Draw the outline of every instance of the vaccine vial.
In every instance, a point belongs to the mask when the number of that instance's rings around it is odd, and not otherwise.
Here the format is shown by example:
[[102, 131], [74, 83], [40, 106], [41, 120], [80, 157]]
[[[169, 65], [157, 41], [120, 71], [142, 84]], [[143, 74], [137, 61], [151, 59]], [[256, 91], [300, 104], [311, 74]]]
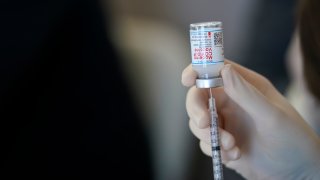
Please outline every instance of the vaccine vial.
[[198, 87], [203, 88], [217, 87], [222, 85], [222, 80], [219, 76], [220, 71], [224, 65], [224, 58], [223, 35], [222, 22], [216, 21], [210, 22], [205, 22], [190, 24], [190, 40], [192, 61], [192, 65], [193, 69], [197, 72], [198, 78], [196, 83]]

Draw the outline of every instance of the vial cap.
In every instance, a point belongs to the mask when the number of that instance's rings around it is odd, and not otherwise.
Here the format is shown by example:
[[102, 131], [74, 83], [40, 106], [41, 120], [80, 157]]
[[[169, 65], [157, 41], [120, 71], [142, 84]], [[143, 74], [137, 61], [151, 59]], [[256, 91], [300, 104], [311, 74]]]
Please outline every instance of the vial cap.
[[214, 21], [210, 22], [202, 22], [198, 23], [190, 24], [190, 30], [198, 30], [206, 28], [222, 28], [222, 22], [218, 21]]
[[219, 87], [223, 86], [223, 82], [222, 78], [218, 77], [219, 78], [203, 79], [196, 79], [196, 87], [199, 88], [212, 88]]

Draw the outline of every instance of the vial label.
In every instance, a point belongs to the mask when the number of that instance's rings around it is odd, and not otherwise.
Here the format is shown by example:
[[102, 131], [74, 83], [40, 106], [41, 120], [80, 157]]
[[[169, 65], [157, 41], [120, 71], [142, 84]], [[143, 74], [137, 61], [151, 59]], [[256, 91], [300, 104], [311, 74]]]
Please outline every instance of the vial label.
[[205, 28], [201, 30], [190, 30], [190, 40], [191, 46], [192, 60], [192, 64], [196, 65], [213, 64], [220, 63], [224, 61], [223, 42], [223, 35], [222, 28]]

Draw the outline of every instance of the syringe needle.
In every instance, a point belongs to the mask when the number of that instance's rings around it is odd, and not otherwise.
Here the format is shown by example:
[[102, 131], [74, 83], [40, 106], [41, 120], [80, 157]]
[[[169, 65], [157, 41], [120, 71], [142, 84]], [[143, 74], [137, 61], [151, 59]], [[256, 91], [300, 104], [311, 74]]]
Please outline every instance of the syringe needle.
[[213, 98], [212, 92], [212, 88], [209, 88], [209, 91], [210, 99]]
[[212, 156], [213, 166], [213, 170], [214, 180], [223, 180], [223, 170], [221, 156], [220, 143], [219, 139], [219, 135], [218, 126], [219, 128], [217, 110], [216, 111], [215, 101], [214, 96], [213, 98], [211, 87], [209, 90], [210, 97], [209, 102], [209, 106], [211, 117], [210, 129], [211, 137]]

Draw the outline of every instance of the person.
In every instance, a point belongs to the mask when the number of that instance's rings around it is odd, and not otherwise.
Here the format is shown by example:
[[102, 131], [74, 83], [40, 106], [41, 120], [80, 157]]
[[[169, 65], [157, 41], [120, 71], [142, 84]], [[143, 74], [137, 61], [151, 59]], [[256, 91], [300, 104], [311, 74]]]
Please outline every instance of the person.
[[0, 14], [2, 25], [0, 36], [1, 51], [0, 55], [1, 79], [0, 93], [1, 145], [2, 154], [1, 159], [2, 168], [1, 179], [29, 178], [36, 179], [61, 179], [65, 178], [82, 179], [152, 179], [152, 171], [148, 140], [141, 121], [139, 112], [135, 108], [134, 101], [119, 63], [119, 56], [112, 44], [108, 32], [109, 20], [104, 18], [104, 14], [99, 1], [86, 0], [74, 1], [76, 0], [30, 1], [13, 0], [15, 1], [2, 1]]
[[[221, 120], [220, 135], [223, 163], [228, 167], [235, 170], [246, 179], [320, 179], [320, 139], [316, 132], [301, 116], [282, 94], [278, 92], [268, 79], [259, 74], [229, 60], [226, 60], [224, 68], [220, 71], [224, 82], [224, 88], [213, 88], [213, 93], [216, 100], [219, 119]], [[314, 98], [319, 100], [320, 89], [316, 79], [320, 78], [319, 69], [319, 53], [320, 31], [319, 27], [320, 17], [318, 11], [320, 4], [318, 0], [305, 0], [300, 3], [299, 26], [299, 30], [304, 60], [304, 65], [305, 79], [311, 92], [314, 94]], [[196, 77], [196, 73], [192, 69], [191, 64], [182, 73], [182, 84], [190, 88], [186, 98], [186, 106], [190, 121], [189, 120], [190, 129], [196, 137], [200, 139], [200, 147], [203, 152], [210, 156], [211, 154], [209, 122], [210, 118], [207, 105], [209, 96], [207, 90], [198, 89], [194, 86]]]

